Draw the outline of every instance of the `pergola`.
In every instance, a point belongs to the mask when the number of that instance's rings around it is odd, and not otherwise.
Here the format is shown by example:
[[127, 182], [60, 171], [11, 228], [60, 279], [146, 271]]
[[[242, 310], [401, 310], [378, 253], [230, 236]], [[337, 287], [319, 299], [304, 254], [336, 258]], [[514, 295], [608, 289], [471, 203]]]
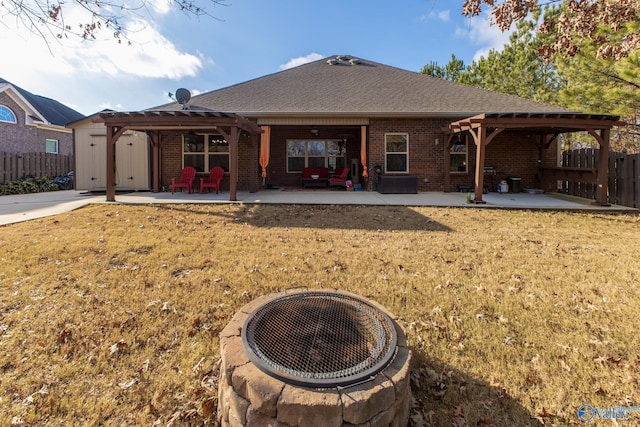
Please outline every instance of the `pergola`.
[[158, 192], [160, 187], [160, 147], [162, 143], [162, 132], [171, 131], [183, 132], [198, 131], [215, 131], [221, 134], [229, 144], [229, 152], [230, 200], [234, 202], [237, 198], [238, 164], [238, 148], [241, 132], [247, 132], [256, 144], [262, 129], [256, 124], [234, 113], [192, 110], [185, 109], [168, 111], [158, 110], [151, 110], [135, 112], [120, 112], [106, 111], [99, 114], [97, 120], [105, 123], [107, 134], [107, 154], [106, 158], [107, 168], [106, 201], [115, 201], [116, 142], [124, 132], [129, 130], [146, 132], [150, 139], [152, 147], [152, 187], [154, 192]]
[[571, 132], [588, 132], [600, 146], [597, 171], [589, 171], [577, 169], [550, 167], [543, 168], [549, 177], [559, 179], [566, 178], [572, 175], [585, 175], [585, 172], [593, 172], [595, 176], [594, 182], [597, 186], [595, 203], [604, 206], [608, 205], [607, 197], [608, 164], [610, 131], [613, 126], [622, 125], [618, 116], [571, 113], [486, 113], [453, 122], [442, 130], [448, 135], [445, 151], [444, 165], [445, 171], [445, 189], [450, 188], [450, 149], [455, 135], [466, 131], [473, 137], [476, 145], [475, 194], [474, 203], [485, 203], [482, 199], [484, 184], [485, 154], [487, 145], [491, 143], [497, 135], [505, 131], [516, 132], [536, 133], [540, 135], [540, 146], [546, 149], [555, 141], [560, 134]]

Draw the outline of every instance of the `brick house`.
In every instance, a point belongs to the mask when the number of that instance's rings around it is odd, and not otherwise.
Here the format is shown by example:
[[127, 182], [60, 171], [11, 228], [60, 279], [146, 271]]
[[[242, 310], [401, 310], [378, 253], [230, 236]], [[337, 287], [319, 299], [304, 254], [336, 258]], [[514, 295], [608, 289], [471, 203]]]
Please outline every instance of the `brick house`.
[[[539, 188], [550, 183], [541, 182], [541, 168], [557, 168], [558, 135], [564, 132], [587, 131], [608, 148], [608, 132], [618, 117], [584, 115], [553, 106], [452, 82], [349, 56], [333, 56], [297, 67], [196, 96], [183, 102], [165, 105], [138, 113], [110, 113], [102, 116], [108, 127], [154, 131], [155, 162], [151, 164], [156, 174], [154, 190], [168, 186], [184, 166], [193, 166], [203, 175], [214, 165], [223, 166], [228, 173], [223, 183], [231, 192], [230, 199], [235, 200], [235, 190], [257, 191], [264, 187], [300, 186], [304, 167], [323, 166], [332, 171], [339, 167], [351, 168], [350, 178], [365, 190], [378, 190], [384, 179], [410, 183], [419, 191], [455, 191], [460, 188], [475, 188], [476, 200], [481, 202], [483, 189], [495, 191], [500, 180], [517, 177], [522, 188]], [[233, 120], [242, 119], [260, 127], [261, 132], [238, 130], [236, 142], [226, 140], [212, 123], [214, 116], [232, 126]], [[208, 122], [188, 128], [196, 116], [207, 116]], [[189, 117], [189, 122], [180, 123], [179, 116]]]
[[0, 151], [15, 153], [35, 153], [44, 152], [70, 156], [73, 155], [73, 145], [72, 130], [65, 127], [66, 124], [84, 117], [82, 114], [54, 100], [31, 93], [5, 80], [0, 78]]

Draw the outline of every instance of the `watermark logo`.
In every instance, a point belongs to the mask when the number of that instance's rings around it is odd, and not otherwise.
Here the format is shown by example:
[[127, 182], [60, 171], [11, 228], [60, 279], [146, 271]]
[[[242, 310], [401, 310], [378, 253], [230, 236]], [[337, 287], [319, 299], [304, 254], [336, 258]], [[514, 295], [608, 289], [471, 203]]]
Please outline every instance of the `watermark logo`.
[[607, 408], [597, 408], [588, 404], [584, 404], [578, 408], [577, 413], [579, 419], [584, 422], [588, 422], [597, 419], [612, 419], [624, 421], [628, 420], [630, 412], [640, 411], [640, 406], [619, 406]]

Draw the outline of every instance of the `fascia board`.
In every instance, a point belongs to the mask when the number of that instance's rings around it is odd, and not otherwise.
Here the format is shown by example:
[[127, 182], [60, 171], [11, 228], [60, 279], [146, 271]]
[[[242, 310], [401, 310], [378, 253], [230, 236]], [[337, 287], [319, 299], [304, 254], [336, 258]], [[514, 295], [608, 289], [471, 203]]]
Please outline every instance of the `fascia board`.
[[306, 113], [294, 112], [235, 112], [239, 115], [246, 118], [260, 118], [275, 117], [282, 118], [286, 117], [297, 118], [330, 117], [361, 118], [438, 118], [452, 119], [469, 117], [476, 113], [462, 112], [372, 112], [342, 112], [338, 113], [324, 112], [310, 112]]
[[48, 130], [62, 133], [71, 134], [73, 131], [73, 129], [62, 126], [50, 124], [49, 123], [31, 122], [32, 123], [27, 123], [27, 126], [31, 126], [40, 129], [44, 130]]
[[34, 116], [38, 118], [42, 123], [48, 123], [44, 116], [32, 105], [10, 84], [6, 84], [4, 88], [0, 88], [3, 91], [23, 109], [25, 113], [25, 121], [29, 123], [28, 116]]

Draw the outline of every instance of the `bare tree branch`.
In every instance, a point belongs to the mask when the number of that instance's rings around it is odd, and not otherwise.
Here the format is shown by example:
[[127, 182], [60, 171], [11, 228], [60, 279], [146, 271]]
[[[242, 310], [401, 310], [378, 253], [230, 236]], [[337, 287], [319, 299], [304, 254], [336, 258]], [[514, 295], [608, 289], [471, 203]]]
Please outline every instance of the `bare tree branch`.
[[[5, 24], [6, 17], [14, 17], [17, 25], [28, 30], [42, 38], [48, 46], [52, 40], [75, 37], [86, 40], [96, 39], [99, 34], [105, 31], [109, 31], [109, 35], [119, 42], [126, 40], [130, 43], [129, 32], [126, 25], [129, 18], [137, 16], [152, 16], [152, 8], [147, 0], [136, 0], [130, 3], [123, 0], [108, 1], [96, 0], [72, 0], [68, 2], [61, 0], [48, 1], [44, 0], [0, 0], [0, 17]], [[173, 0], [174, 6], [180, 11], [189, 16], [216, 18], [207, 8], [201, 6], [202, 2], [194, 0]], [[73, 6], [83, 11], [82, 18], [69, 19], [70, 9]], [[224, 0], [202, 0], [211, 7], [230, 5]]]

